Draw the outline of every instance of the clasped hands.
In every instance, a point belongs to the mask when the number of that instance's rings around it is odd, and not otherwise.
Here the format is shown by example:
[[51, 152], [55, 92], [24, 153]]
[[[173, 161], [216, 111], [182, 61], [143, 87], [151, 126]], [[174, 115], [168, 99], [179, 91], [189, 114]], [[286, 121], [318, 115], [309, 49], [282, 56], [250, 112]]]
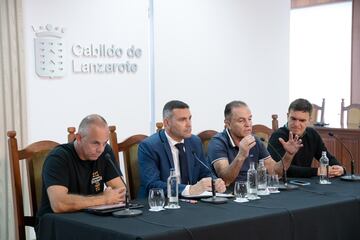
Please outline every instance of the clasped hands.
[[[328, 177], [331, 177], [329, 178], [340, 176], [344, 174], [344, 168], [342, 166], [336, 165], [332, 165], [334, 166], [328, 166]], [[321, 171], [320, 167], [319, 166], [317, 173], [318, 177], [320, 175]]]
[[125, 200], [126, 189], [124, 188], [118, 188], [114, 189], [110, 187], [108, 187], [104, 190], [103, 195], [105, 199], [105, 203], [108, 204], [114, 204], [122, 202], [126, 201]]

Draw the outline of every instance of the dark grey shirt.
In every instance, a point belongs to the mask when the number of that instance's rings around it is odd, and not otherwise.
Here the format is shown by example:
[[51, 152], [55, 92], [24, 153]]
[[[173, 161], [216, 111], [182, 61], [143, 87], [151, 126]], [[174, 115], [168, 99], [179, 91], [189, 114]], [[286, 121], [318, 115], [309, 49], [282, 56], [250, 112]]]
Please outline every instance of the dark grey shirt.
[[[223, 159], [228, 159], [229, 164], [234, 160], [238, 153], [239, 149], [234, 143], [227, 129], [224, 129], [224, 131], [215, 135], [210, 141], [208, 147], [208, 161], [213, 165], [217, 161]], [[256, 145], [250, 149], [249, 155], [243, 164], [236, 181], [241, 180], [245, 180], [246, 182], [247, 176], [247, 172], [250, 166], [250, 162], [254, 161], [256, 166], [260, 159], [265, 159], [270, 157], [270, 155], [266, 148], [259, 138], [255, 137]]]

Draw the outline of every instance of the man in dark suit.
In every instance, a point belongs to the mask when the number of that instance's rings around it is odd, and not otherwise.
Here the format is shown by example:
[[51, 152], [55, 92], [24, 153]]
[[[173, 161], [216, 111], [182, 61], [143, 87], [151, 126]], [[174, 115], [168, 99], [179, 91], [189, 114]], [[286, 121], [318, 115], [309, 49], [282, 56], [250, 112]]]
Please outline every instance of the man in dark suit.
[[[201, 140], [196, 136], [191, 133], [192, 128], [191, 123], [191, 115], [188, 104], [180, 101], [174, 100], [165, 104], [163, 111], [163, 117], [164, 129], [144, 140], [139, 146], [138, 153], [141, 181], [139, 197], [146, 197], [150, 188], [162, 188], [166, 194], [167, 184], [167, 179], [170, 173], [170, 169], [175, 169], [175, 172], [180, 176], [179, 193], [182, 195], [198, 195], [205, 191], [211, 191], [211, 172], [202, 164], [207, 164], [204, 157]], [[215, 189], [219, 192], [224, 192], [226, 188], [222, 179], [215, 179]]]

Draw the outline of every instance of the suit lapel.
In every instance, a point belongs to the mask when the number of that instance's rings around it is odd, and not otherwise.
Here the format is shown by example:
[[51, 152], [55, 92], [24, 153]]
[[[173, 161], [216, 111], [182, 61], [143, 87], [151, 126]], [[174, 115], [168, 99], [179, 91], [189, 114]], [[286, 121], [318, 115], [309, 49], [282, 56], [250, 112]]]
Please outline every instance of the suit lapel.
[[188, 170], [187, 168], [190, 183], [193, 184], [194, 181], [193, 176], [193, 172], [195, 172], [191, 170], [195, 168], [194, 163], [192, 151], [192, 148], [189, 140], [185, 139], [184, 142], [185, 147], [185, 151], [187, 158], [187, 162]]
[[166, 130], [160, 130], [162, 131], [158, 134], [162, 135], [160, 136], [163, 143], [165, 152], [168, 160], [169, 162], [169, 166], [170, 164], [171, 168], [176, 168], [174, 167], [174, 163], [173, 159], [172, 154], [169, 143], [164, 131]]

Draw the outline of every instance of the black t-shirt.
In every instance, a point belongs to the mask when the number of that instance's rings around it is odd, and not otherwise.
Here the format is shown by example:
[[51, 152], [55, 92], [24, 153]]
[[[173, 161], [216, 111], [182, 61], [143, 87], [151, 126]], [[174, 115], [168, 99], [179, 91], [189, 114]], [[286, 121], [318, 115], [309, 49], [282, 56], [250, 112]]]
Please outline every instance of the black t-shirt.
[[41, 205], [38, 214], [38, 218], [47, 213], [53, 212], [51, 208], [47, 192], [48, 186], [57, 185], [65, 186], [70, 194], [89, 195], [97, 194], [103, 192], [105, 183], [118, 176], [118, 175], [114, 168], [104, 156], [109, 153], [113, 160], [114, 156], [110, 146], [106, 145], [105, 150], [96, 161], [92, 160], [81, 160], [77, 154], [74, 147], [74, 143], [67, 143], [69, 144], [64, 144], [57, 147], [48, 155], [44, 163], [42, 173], [42, 196]]
[[[326, 151], [329, 159], [329, 165], [341, 165], [335, 157], [328, 152], [320, 136], [314, 128], [308, 127], [305, 132], [301, 138], [303, 146], [298, 151], [295, 155], [291, 163], [291, 165], [287, 171], [287, 175], [290, 177], [308, 177], [317, 176], [317, 168], [312, 168], [311, 166], [313, 159], [320, 160], [322, 153], [322, 151]], [[269, 140], [268, 150], [274, 160], [280, 161], [281, 157], [285, 154], [285, 151], [278, 139], [281, 138], [285, 140], [283, 141], [288, 141], [289, 137], [289, 129], [285, 126], [275, 131], [271, 136]]]

